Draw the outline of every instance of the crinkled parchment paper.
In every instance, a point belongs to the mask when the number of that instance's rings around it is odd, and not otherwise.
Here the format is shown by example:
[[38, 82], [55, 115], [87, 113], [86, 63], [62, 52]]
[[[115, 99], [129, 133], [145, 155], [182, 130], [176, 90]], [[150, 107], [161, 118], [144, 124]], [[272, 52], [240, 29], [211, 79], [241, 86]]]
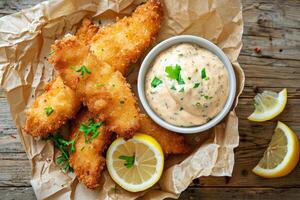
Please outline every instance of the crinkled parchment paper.
[[[94, 21], [105, 23], [105, 21], [114, 20], [117, 16], [122, 17], [131, 13], [142, 1], [126, 0], [54, 0], [44, 2], [32, 8], [24, 10], [18, 13], [0, 18], [0, 82], [5, 91], [10, 108], [11, 114], [19, 131], [19, 137], [23, 144], [32, 165], [32, 186], [38, 199], [133, 199], [137, 198], [144, 199], [162, 199], [166, 197], [178, 197], [181, 192], [187, 188], [193, 179], [203, 176], [231, 176], [234, 163], [234, 154], [233, 149], [238, 146], [239, 141], [238, 126], [238, 119], [233, 109], [223, 122], [206, 133], [189, 135], [187, 139], [195, 147], [193, 152], [189, 155], [183, 156], [171, 156], [166, 162], [165, 170], [159, 183], [149, 190], [138, 193], [128, 193], [115, 184], [105, 170], [102, 179], [102, 186], [97, 190], [90, 190], [78, 182], [73, 174], [64, 174], [54, 162], [55, 154], [53, 145], [49, 142], [34, 138], [21, 132], [25, 120], [24, 111], [42, 91], [44, 86], [55, 74], [52, 66], [47, 62], [50, 46], [55, 40], [67, 33], [74, 33], [84, 17], [93, 17]], [[244, 73], [236, 61], [242, 46], [241, 40], [243, 31], [242, 10], [239, 0], [164, 0], [164, 21], [157, 42], [172, 36], [182, 34], [190, 34], [200, 36], [210, 40], [216, 44], [224, 51], [231, 61], [236, 72], [238, 89], [237, 94], [241, 93], [244, 83]], [[134, 66], [128, 76], [129, 81], [135, 86], [139, 63]]]

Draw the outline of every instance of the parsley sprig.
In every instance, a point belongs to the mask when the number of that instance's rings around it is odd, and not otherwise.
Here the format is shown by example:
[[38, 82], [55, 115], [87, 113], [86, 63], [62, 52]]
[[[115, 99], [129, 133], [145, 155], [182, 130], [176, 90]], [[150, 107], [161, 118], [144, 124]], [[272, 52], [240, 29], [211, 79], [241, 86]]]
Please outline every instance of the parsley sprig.
[[84, 65], [81, 66], [81, 67], [77, 69], [74, 67], [72, 68], [74, 68], [76, 72], [80, 72], [81, 73], [81, 77], [83, 78], [85, 74], [91, 74], [90, 70]]
[[206, 70], [204, 67], [201, 71], [201, 78], [204, 80], [209, 80], [209, 78], [206, 74]]
[[54, 111], [54, 109], [50, 106], [48, 107], [47, 107], [44, 109], [47, 116], [50, 116]]
[[151, 84], [152, 87], [155, 88], [159, 85], [163, 83], [163, 81], [155, 76], [152, 81]]
[[179, 85], [185, 84], [185, 83], [181, 76], [181, 66], [177, 64], [174, 66], [176, 67], [172, 66], [166, 66], [165, 71], [167, 73], [167, 77], [171, 79], [173, 79], [177, 81]]
[[75, 144], [77, 140], [78, 136], [77, 134], [75, 137], [75, 138], [69, 141], [64, 139], [61, 135], [57, 134], [55, 135], [51, 135], [46, 138], [46, 140], [50, 140], [54, 142], [55, 147], [59, 149], [61, 153], [61, 155], [56, 158], [56, 164], [59, 165], [63, 166], [63, 171], [66, 172], [73, 172], [73, 168], [70, 166], [69, 159], [69, 154], [68, 149], [70, 145], [70, 152], [71, 154], [75, 152]]
[[128, 168], [130, 168], [134, 166], [135, 158], [134, 154], [133, 156], [128, 156], [122, 155], [118, 157], [120, 158], [118, 159], [120, 159], [125, 161], [124, 166]]
[[[93, 119], [89, 119], [89, 124], [81, 123], [79, 131], [83, 132], [84, 133], [85, 141], [86, 143], [90, 143], [92, 138], [93, 139], [96, 138], [99, 134], [99, 129], [98, 131], [99, 127], [101, 127], [104, 123], [105, 122], [101, 122], [95, 123]], [[89, 136], [91, 133], [92, 135], [89, 138]]]

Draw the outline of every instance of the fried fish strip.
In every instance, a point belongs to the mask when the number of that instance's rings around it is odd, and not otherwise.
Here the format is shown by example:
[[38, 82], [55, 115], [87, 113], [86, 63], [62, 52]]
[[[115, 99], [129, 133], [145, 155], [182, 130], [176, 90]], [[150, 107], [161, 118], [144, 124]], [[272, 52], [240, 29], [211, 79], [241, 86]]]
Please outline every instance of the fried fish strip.
[[80, 108], [80, 102], [75, 93], [72, 89], [65, 85], [60, 77], [58, 77], [51, 81], [45, 88], [45, 92], [41, 96], [37, 97], [31, 107], [27, 110], [26, 114], [27, 118], [24, 130], [33, 136], [45, 136], [55, 131], [68, 120], [74, 118], [77, 112]]
[[76, 140], [75, 147], [75, 152], [70, 155], [70, 166], [74, 169], [74, 173], [75, 173], [80, 182], [84, 183], [88, 188], [95, 188], [99, 185], [100, 181], [101, 173], [104, 168], [105, 164], [105, 159], [103, 154], [107, 147], [110, 142], [111, 132], [107, 130], [105, 125], [100, 126], [97, 130], [99, 135], [92, 139], [90, 134], [89, 139], [87, 142], [83, 132], [81, 132], [80, 127], [83, 124], [88, 125], [93, 118], [93, 122], [98, 123], [102, 121], [102, 120], [96, 117], [87, 111], [81, 111], [75, 121], [72, 127], [71, 132], [71, 140], [74, 139]]
[[173, 132], [167, 130], [163, 128], [158, 125], [147, 116], [143, 114], [140, 114], [140, 122], [141, 126], [140, 127], [139, 132], [150, 135], [151, 136], [156, 139], [161, 146], [164, 153], [165, 154], [181, 154], [186, 153], [190, 150], [183, 136]]
[[89, 111], [97, 115], [102, 115], [105, 119], [106, 123], [110, 130], [115, 132], [120, 136], [129, 138], [139, 127], [139, 121], [138, 117], [139, 111], [137, 107], [136, 99], [131, 91], [130, 87], [120, 72], [116, 71], [109, 65], [100, 61], [90, 52], [88, 47], [83, 44], [74, 36], [69, 37], [56, 42], [52, 49], [56, 52], [51, 56], [50, 61], [58, 71], [64, 82], [67, 85], [76, 91], [77, 97], [88, 107]]
[[106, 26], [100, 29], [90, 42], [92, 52], [96, 55], [98, 59], [108, 63], [117, 70], [124, 74], [126, 73], [128, 66], [132, 63], [136, 62], [146, 50], [153, 42], [155, 40], [159, 30], [162, 19], [162, 7], [161, 3], [157, 0], [149, 0], [148, 2], [138, 7], [137, 8], [130, 17], [125, 17], [114, 24]]
[[[84, 20], [82, 26], [75, 35], [85, 44], [90, 43], [94, 51], [95, 55], [103, 61], [109, 63], [114, 68], [124, 74], [125, 74], [129, 64], [136, 61], [153, 42], [159, 30], [162, 17], [162, 8], [159, 1], [152, 0], [138, 7], [131, 17], [127, 17], [110, 26], [105, 27], [99, 30], [98, 34], [94, 37], [99, 28], [92, 24], [90, 20]], [[28, 110], [28, 116], [25, 128], [25, 130], [34, 136], [45, 136], [54, 131], [74, 115], [72, 111], [77, 110], [65, 110], [65, 112], [60, 113], [56, 112], [56, 118], [36, 118], [33, 113], [31, 115], [32, 110], [42, 110], [45, 108], [39, 106], [42, 104], [35, 103], [32, 108]], [[67, 98], [62, 101], [67, 105], [75, 105], [79, 104], [76, 98]], [[64, 91], [58, 91], [60, 88], [56, 88], [54, 92], [51, 92], [52, 88], [51, 87], [46, 91], [51, 94], [56, 93], [63, 93]], [[48, 101], [53, 102], [55, 101], [55, 96], [47, 95]], [[64, 114], [72, 113], [71, 117]], [[59, 121], [59, 123], [52, 124], [57, 121]], [[116, 127], [113, 129], [122, 128], [120, 127]]]
[[82, 24], [81, 26], [76, 33], [76, 36], [82, 43], [87, 44], [88, 44], [95, 34], [98, 32], [99, 28], [99, 27], [93, 24], [90, 19], [85, 18], [82, 22]]

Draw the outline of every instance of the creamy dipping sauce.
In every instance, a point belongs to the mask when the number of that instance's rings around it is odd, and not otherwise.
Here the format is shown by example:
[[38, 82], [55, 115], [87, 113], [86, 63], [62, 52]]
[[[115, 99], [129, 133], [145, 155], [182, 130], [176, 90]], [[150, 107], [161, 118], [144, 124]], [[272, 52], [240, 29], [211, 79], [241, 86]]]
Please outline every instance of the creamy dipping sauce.
[[145, 91], [147, 100], [153, 111], [157, 113], [161, 118], [170, 123], [177, 126], [190, 126], [201, 125], [206, 123], [217, 115], [223, 108], [227, 99], [229, 91], [229, 86], [228, 73], [224, 65], [218, 57], [211, 52], [194, 44], [186, 43], [181, 43], [170, 48], [160, 53], [153, 63], [153, 65], [146, 74]]

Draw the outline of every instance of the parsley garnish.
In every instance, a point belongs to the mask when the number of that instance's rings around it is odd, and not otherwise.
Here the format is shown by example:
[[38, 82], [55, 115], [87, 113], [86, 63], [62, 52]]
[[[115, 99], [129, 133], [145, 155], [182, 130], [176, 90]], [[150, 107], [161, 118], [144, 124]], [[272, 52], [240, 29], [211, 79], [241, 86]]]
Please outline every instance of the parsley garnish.
[[191, 77], [188, 77], [188, 80], [191, 80]]
[[85, 77], [84, 76], [85, 73], [90, 74], [91, 74], [91, 73], [88, 68], [84, 65], [83, 65], [79, 68], [74, 70], [77, 72], [80, 72], [81, 73], [81, 77]]
[[198, 88], [200, 84], [201, 83], [195, 83], [193, 87], [194, 88]]
[[[91, 139], [94, 139], [95, 138], [99, 135], [99, 131], [98, 128], [102, 126], [104, 123], [105, 122], [101, 122], [95, 123], [93, 119], [90, 119], [88, 125], [84, 123], [81, 123], [79, 130], [80, 131], [84, 133], [85, 141], [87, 143], [91, 142], [90, 138]], [[89, 137], [88, 137], [91, 132], [92, 134], [89, 139]]]
[[55, 135], [51, 135], [46, 138], [46, 140], [50, 140], [54, 142], [55, 147], [59, 149], [61, 153], [61, 155], [56, 158], [56, 164], [58, 165], [62, 165], [63, 167], [63, 171], [66, 172], [73, 172], [73, 170], [69, 163], [69, 155], [68, 148], [70, 145], [70, 152], [71, 154], [75, 152], [75, 142], [77, 141], [78, 135], [78, 133], [75, 137], [75, 138], [69, 141], [64, 139], [61, 135], [57, 134]]
[[50, 56], [54, 54], [54, 51], [52, 49], [48, 55]]
[[179, 85], [185, 84], [184, 80], [182, 78], [180, 73], [181, 71], [181, 66], [177, 64], [176, 65], [175, 67], [171, 66], [167, 66], [165, 69], [165, 71], [168, 75], [167, 77], [171, 79], [173, 79], [177, 81]]
[[207, 95], [201, 94], [201, 97], [203, 97], [207, 100], [212, 98], [212, 97]]
[[97, 87], [101, 87], [105, 86], [105, 84], [96, 84]]
[[206, 74], [206, 70], [204, 67], [201, 71], [201, 78], [204, 80], [209, 80], [209, 76], [208, 78]]
[[170, 89], [175, 90], [176, 92], [176, 88], [173, 84]]
[[54, 111], [54, 109], [50, 106], [48, 107], [47, 107], [44, 109], [47, 116], [50, 116]]
[[155, 88], [159, 85], [163, 83], [164, 82], [155, 76], [152, 81], [151, 84], [152, 87]]
[[134, 166], [135, 156], [126, 156], [122, 155], [118, 157], [120, 158], [118, 159], [120, 159], [125, 161], [124, 166], [128, 168], [130, 168]]
[[184, 88], [182, 88], [178, 91], [180, 92], [184, 92]]

